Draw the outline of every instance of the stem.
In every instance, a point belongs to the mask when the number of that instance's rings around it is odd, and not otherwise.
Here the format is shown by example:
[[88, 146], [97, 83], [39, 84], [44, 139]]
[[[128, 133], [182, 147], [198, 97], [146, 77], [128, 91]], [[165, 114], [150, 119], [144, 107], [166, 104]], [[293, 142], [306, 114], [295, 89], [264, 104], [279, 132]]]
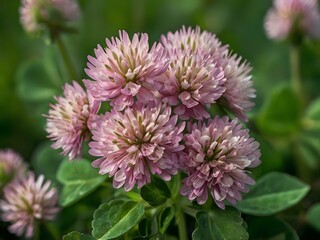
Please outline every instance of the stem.
[[176, 220], [177, 226], [178, 224], [179, 238], [181, 240], [186, 240], [188, 239], [186, 223], [184, 212], [183, 212], [181, 207], [178, 207], [177, 209]]
[[290, 61], [291, 73], [292, 85], [293, 89], [299, 98], [302, 104], [303, 102], [304, 104], [304, 93], [301, 81], [300, 72], [300, 45], [294, 44], [291, 45], [290, 54]]
[[34, 229], [34, 238], [32, 239], [36, 240], [40, 240], [40, 226], [39, 221], [35, 220]]
[[44, 221], [45, 222], [42, 222], [44, 226], [45, 226], [47, 230], [55, 240], [60, 240], [60, 237], [58, 232], [55, 226]]
[[54, 36], [57, 43], [58, 48], [60, 52], [66, 67], [72, 80], [77, 80], [78, 78], [77, 74], [73, 66], [72, 62], [65, 46], [59, 33], [58, 33]]

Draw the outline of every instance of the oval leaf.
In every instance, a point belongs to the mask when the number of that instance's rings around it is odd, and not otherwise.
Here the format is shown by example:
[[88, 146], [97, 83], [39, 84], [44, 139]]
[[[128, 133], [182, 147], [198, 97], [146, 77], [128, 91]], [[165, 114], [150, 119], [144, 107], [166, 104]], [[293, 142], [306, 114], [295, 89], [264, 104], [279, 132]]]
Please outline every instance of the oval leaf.
[[161, 179], [159, 178], [153, 178], [151, 183], [146, 185], [141, 188], [141, 197], [146, 201], [152, 206], [158, 206], [166, 202], [167, 199], [171, 197], [171, 194], [169, 189], [165, 182]]
[[68, 233], [67, 235], [63, 236], [63, 240], [95, 240], [97, 239], [91, 236], [87, 235], [86, 235], [82, 233], [75, 231]]
[[99, 240], [105, 240], [115, 238], [127, 232], [134, 226], [139, 223], [144, 214], [144, 209], [143, 204], [132, 201], [114, 200], [107, 203], [100, 205], [98, 209], [94, 213], [92, 224], [93, 230], [91, 234]]
[[158, 222], [159, 226], [158, 228], [160, 233], [165, 233], [175, 215], [175, 212], [173, 207], [167, 207], [161, 211], [158, 217]]
[[245, 195], [243, 200], [237, 203], [237, 208], [243, 212], [248, 214], [257, 215], [271, 215], [290, 207], [294, 205], [300, 201], [308, 192], [310, 188], [309, 186], [298, 179], [285, 173], [280, 173], [274, 172], [266, 175], [259, 179], [255, 185], [251, 189], [249, 193]]
[[64, 186], [62, 192], [60, 196], [60, 204], [63, 206], [67, 206], [72, 204], [86, 196], [98, 187], [106, 178], [106, 176], [99, 175], [98, 170], [92, 167], [89, 161], [83, 159], [79, 160], [72, 161], [66, 160], [62, 162], [58, 170], [57, 174], [57, 178]]
[[268, 217], [258, 218], [256, 217], [249, 220], [248, 225], [248, 231], [251, 239], [269, 240], [272, 239], [295, 240], [299, 240], [299, 237], [294, 229], [287, 223], [281, 219], [279, 219], [275, 217]]
[[319, 222], [320, 216], [320, 203], [317, 204], [311, 207], [307, 213], [307, 220], [314, 228], [320, 232], [320, 220]]
[[225, 210], [217, 209], [211, 210], [207, 212], [203, 211], [199, 211], [196, 215], [197, 223], [197, 227], [192, 235], [192, 240], [213, 240], [211, 239], [220, 240], [226, 240], [235, 239], [235, 235], [237, 238], [236, 239], [240, 240], [249, 239], [249, 235], [243, 227], [243, 220], [240, 213], [237, 209], [233, 208], [228, 208]]

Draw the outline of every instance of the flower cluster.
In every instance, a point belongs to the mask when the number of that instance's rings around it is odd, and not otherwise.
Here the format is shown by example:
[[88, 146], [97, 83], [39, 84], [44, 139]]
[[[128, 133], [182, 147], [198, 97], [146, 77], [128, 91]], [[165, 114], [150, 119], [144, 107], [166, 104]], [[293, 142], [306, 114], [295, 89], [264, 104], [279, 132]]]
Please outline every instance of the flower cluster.
[[22, 0], [20, 10], [20, 14], [21, 22], [26, 32], [32, 33], [36, 33], [42, 30], [46, 24], [50, 27], [57, 27], [64, 24], [64, 23], [76, 20], [80, 15], [80, 10], [76, 0]]
[[320, 14], [318, 10], [317, 4], [317, 0], [274, 0], [274, 7], [270, 9], [266, 16], [265, 23], [265, 28], [267, 36], [272, 39], [280, 40], [284, 40], [291, 37], [295, 37], [295, 35], [305, 35], [311, 38], [320, 38]]
[[[222, 45], [216, 36], [206, 31], [201, 32], [199, 27], [193, 29], [184, 27], [179, 31], [161, 36], [161, 43], [154, 43], [150, 49], [147, 34], [134, 34], [132, 40], [125, 31], [120, 31], [119, 38], [106, 39], [106, 47], [98, 46], [94, 52], [95, 56], [88, 56], [88, 62], [85, 71], [90, 78], [83, 80], [86, 92], [76, 83], [65, 85], [64, 96], [55, 98], [58, 104], [52, 105], [48, 115], [47, 130], [55, 148], [62, 148], [62, 153], [72, 159], [80, 155], [82, 142], [91, 138], [89, 154], [98, 158], [92, 162], [93, 167], [100, 168], [100, 174], [109, 174], [113, 179], [113, 187], [118, 188], [123, 187], [127, 192], [136, 186], [140, 188], [151, 181], [151, 174], [156, 175], [167, 181], [181, 170], [188, 174], [182, 183], [181, 194], [188, 196], [190, 200], [196, 199], [200, 205], [207, 200], [208, 190], [218, 206], [224, 208], [224, 199], [233, 204], [242, 197], [240, 192], [247, 192], [247, 185], [255, 183], [246, 169], [259, 165], [260, 153], [257, 142], [249, 136], [248, 130], [243, 129], [237, 118], [247, 121], [246, 112], [252, 108], [255, 91], [253, 87], [249, 64], [240, 57], [231, 53], [227, 45]], [[226, 110], [236, 116], [233, 121], [226, 117], [220, 118], [218, 109]], [[110, 103], [111, 111], [103, 112], [98, 106]]]

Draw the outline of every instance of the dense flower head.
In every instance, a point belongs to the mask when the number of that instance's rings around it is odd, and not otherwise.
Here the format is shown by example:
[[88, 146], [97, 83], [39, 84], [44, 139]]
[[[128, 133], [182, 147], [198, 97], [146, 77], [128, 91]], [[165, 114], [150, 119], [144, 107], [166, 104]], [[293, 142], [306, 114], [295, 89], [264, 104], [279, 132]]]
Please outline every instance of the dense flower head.
[[199, 204], [203, 204], [207, 201], [209, 191], [214, 201], [220, 208], [224, 208], [224, 199], [233, 204], [242, 199], [241, 192], [248, 192], [247, 184], [254, 184], [254, 180], [249, 176], [245, 168], [251, 168], [259, 165], [260, 150], [258, 149], [259, 145], [254, 139], [250, 137], [247, 129], [243, 129], [236, 119], [229, 121], [228, 117], [220, 118], [216, 117], [208, 121], [208, 123], [202, 122], [195, 123], [190, 129], [189, 133], [184, 135], [185, 146], [185, 150], [188, 156], [184, 162], [182, 162], [182, 166], [188, 175], [183, 181], [181, 191], [181, 195], [187, 195], [190, 200], [196, 199]]
[[252, 78], [250, 74], [251, 68], [247, 62], [242, 60], [242, 58], [234, 54], [232, 54], [227, 45], [223, 45], [216, 37], [216, 36], [206, 31], [201, 32], [200, 28], [196, 27], [195, 29], [182, 27], [183, 28], [173, 33], [168, 33], [167, 36], [162, 36], [161, 41], [166, 49], [180, 49], [185, 52], [189, 51], [194, 52], [201, 50], [205, 54], [209, 55], [213, 63], [217, 66], [222, 67], [225, 79], [223, 86], [225, 90], [217, 102], [232, 111], [236, 116], [245, 121], [249, 120], [248, 119], [245, 113], [251, 110], [254, 105], [253, 100], [255, 97], [255, 90], [252, 86]]
[[62, 148], [62, 155], [68, 155], [70, 160], [81, 156], [81, 153], [83, 141], [86, 141], [90, 139], [90, 130], [94, 124], [95, 115], [99, 108], [99, 104], [93, 100], [91, 96], [85, 92], [81, 86], [77, 82], [73, 81], [73, 84], [64, 84], [64, 95], [61, 97], [55, 97], [56, 103], [55, 105], [51, 104], [51, 108], [48, 115], [44, 115], [47, 119], [46, 131], [48, 132], [48, 137], [55, 142], [52, 146], [54, 149]]
[[106, 39], [107, 48], [103, 49], [99, 44], [95, 51], [96, 58], [89, 56], [86, 72], [89, 77], [94, 81], [84, 80], [86, 86], [96, 100], [107, 101], [111, 100], [110, 105], [116, 109], [121, 111], [127, 106], [132, 106], [135, 100], [142, 102], [153, 100], [154, 96], [152, 91], [158, 90], [153, 79], [165, 72], [168, 66], [168, 62], [166, 52], [161, 44], [154, 43], [150, 50], [149, 48], [148, 35], [144, 32], [140, 36], [135, 33], [131, 41], [126, 31], [120, 31], [119, 38]]
[[167, 102], [174, 107], [174, 113], [179, 115], [181, 119], [188, 119], [191, 117], [198, 120], [211, 117], [206, 108], [206, 107], [213, 103], [218, 99], [219, 99], [225, 90], [223, 86], [225, 81], [223, 69], [207, 54], [199, 49], [193, 52], [179, 49], [170, 51], [170, 64], [166, 73], [158, 78], [157, 82], [163, 84], [159, 91], [162, 96], [162, 101]]
[[253, 99], [256, 97], [256, 91], [253, 87], [252, 76], [250, 73], [252, 68], [246, 61], [242, 61], [242, 58], [234, 54], [228, 54], [226, 58], [221, 59], [220, 62], [223, 67], [226, 80], [224, 85], [226, 89], [219, 101], [222, 105], [233, 112], [239, 118], [244, 121], [248, 121], [248, 117], [246, 116], [246, 112], [250, 111], [254, 105]]
[[150, 170], [153, 175], [157, 175], [167, 181], [171, 179], [171, 176], [177, 173], [180, 161], [184, 155], [182, 151], [184, 147], [180, 142], [182, 139], [182, 132], [184, 129], [184, 124], [177, 124], [178, 115], [171, 116], [171, 108], [163, 104], [152, 102], [146, 104], [139, 103], [133, 106], [125, 108], [124, 112], [120, 112], [113, 110], [100, 117], [97, 121], [98, 127], [93, 130], [93, 141], [89, 143], [90, 149], [89, 154], [100, 158], [94, 161], [92, 165], [100, 168], [100, 174], [108, 174], [113, 177], [113, 187], [118, 188], [123, 186], [126, 191], [132, 190], [136, 183], [139, 188], [150, 182]]
[[0, 188], [5, 184], [9, 182], [17, 177], [22, 176], [27, 172], [27, 164], [25, 163], [20, 155], [14, 151], [10, 149], [6, 149], [4, 150], [0, 150]]
[[21, 0], [20, 15], [21, 22], [23, 26], [27, 32], [34, 33], [38, 32], [44, 28], [45, 24], [49, 23], [53, 25], [61, 23], [58, 22], [64, 22], [73, 21], [77, 19], [80, 15], [80, 10], [76, 0]]
[[30, 172], [28, 175], [17, 179], [9, 184], [4, 189], [4, 199], [0, 201], [1, 217], [3, 221], [10, 222], [9, 231], [19, 236], [23, 235], [27, 238], [31, 238], [34, 233], [34, 225], [37, 220], [53, 220], [59, 210], [57, 206], [58, 201], [58, 197], [56, 189], [52, 188], [50, 181], [45, 181], [43, 175], [41, 175], [36, 179], [33, 173]]
[[265, 21], [265, 28], [267, 36], [272, 39], [283, 40], [289, 38], [291, 35], [299, 33], [300, 34], [305, 34], [312, 38], [320, 38], [320, 16], [317, 5], [317, 0], [274, 0], [274, 7], [269, 10], [266, 16]]
[[161, 42], [166, 49], [178, 49], [190, 51], [194, 52], [198, 49], [205, 51], [203, 52], [208, 52], [212, 55], [219, 55], [224, 52], [227, 48], [227, 46], [223, 46], [218, 38], [213, 34], [209, 32], [205, 31], [201, 31], [200, 27], [198, 26], [194, 29], [190, 27], [186, 28], [184, 25], [181, 29], [173, 33], [169, 32], [166, 36], [164, 35], [161, 36]]

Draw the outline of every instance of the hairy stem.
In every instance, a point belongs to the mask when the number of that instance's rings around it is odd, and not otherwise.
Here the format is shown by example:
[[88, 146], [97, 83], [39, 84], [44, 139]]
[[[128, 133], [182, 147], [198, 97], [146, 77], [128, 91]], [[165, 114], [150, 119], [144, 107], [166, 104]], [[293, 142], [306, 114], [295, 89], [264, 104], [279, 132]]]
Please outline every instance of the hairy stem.
[[290, 54], [290, 59], [291, 77], [292, 87], [295, 92], [299, 98], [301, 104], [304, 104], [304, 92], [303, 87], [301, 82], [300, 69], [300, 45], [291, 45]]

